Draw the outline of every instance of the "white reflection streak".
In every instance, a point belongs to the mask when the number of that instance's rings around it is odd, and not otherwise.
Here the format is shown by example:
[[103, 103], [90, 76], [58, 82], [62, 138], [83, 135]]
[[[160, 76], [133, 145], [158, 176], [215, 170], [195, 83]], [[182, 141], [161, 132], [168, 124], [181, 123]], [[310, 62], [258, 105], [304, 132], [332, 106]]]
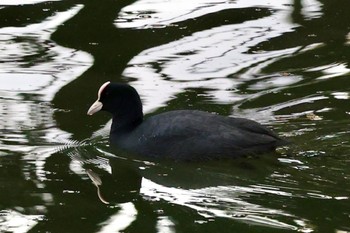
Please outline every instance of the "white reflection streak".
[[[185, 20], [191, 18], [199, 17], [199, 16], [226, 9], [237, 7], [232, 2], [219, 0], [172, 0], [168, 1], [158, 0], [142, 0], [123, 8], [115, 24], [118, 28], [144, 28], [162, 25], [167, 25]], [[150, 16], [148, 17], [139, 17], [143, 14]]]
[[[46, 175], [44, 167], [47, 158], [52, 155], [56, 151], [65, 147], [65, 143], [71, 145], [76, 143], [69, 140], [70, 136], [67, 132], [59, 130], [57, 127], [52, 127], [54, 120], [51, 114], [56, 110], [50, 105], [40, 105], [36, 101], [22, 100], [22, 96], [17, 94], [22, 93], [38, 94], [34, 97], [43, 103], [51, 101], [60, 88], [78, 77], [89, 68], [92, 62], [92, 57], [86, 53], [62, 47], [50, 40], [51, 34], [61, 25], [66, 21], [74, 16], [82, 9], [83, 5], [77, 5], [64, 12], [59, 12], [39, 23], [33, 24], [23, 27], [5, 27], [0, 29], [0, 43], [4, 48], [3, 53], [0, 54], [1, 59], [7, 61], [0, 64], [0, 70], [1, 95], [5, 98], [5, 103], [0, 104], [0, 120], [5, 124], [3, 128], [14, 132], [5, 135], [8, 141], [16, 139], [18, 134], [17, 129], [21, 126], [20, 130], [39, 128], [38, 133], [42, 142], [37, 145], [4, 145], [4, 149], [20, 152], [26, 155], [22, 158], [27, 162], [24, 166], [23, 172], [27, 179], [32, 179], [30, 172], [34, 170], [30, 167], [34, 164], [37, 179], [36, 183], [38, 187], [42, 185], [39, 181], [44, 180]], [[37, 44], [42, 44], [46, 48], [49, 55], [54, 55], [51, 60], [29, 66], [21, 67], [18, 61], [21, 61], [22, 57], [29, 53], [35, 54], [38, 52], [32, 48]], [[14, 38], [30, 38], [24, 45], [17, 42]], [[25, 137], [20, 140], [29, 140]], [[2, 115], [5, 119], [1, 119]]]
[[96, 232], [101, 233], [121, 232], [125, 229], [135, 220], [137, 215], [137, 211], [135, 207], [132, 203], [124, 203], [117, 206], [121, 208], [116, 214], [115, 214], [109, 217], [109, 219], [104, 222], [100, 223], [103, 227], [98, 231]]
[[188, 19], [191, 19], [222, 10], [227, 9], [237, 8], [239, 9], [251, 7], [267, 7], [272, 9], [285, 10], [285, 9], [289, 10], [290, 1], [288, 0], [272, 2], [268, 0], [262, 0], [258, 1], [252, 0], [228, 1], [216, 0], [194, 0], [190, 1], [184, 0], [170, 0], [166, 1], [160, 0], [139, 0], [133, 4], [129, 5], [122, 9], [115, 23], [118, 28], [149, 28], [169, 25], [184, 21]]
[[201, 215], [207, 218], [218, 217], [237, 219], [241, 221], [249, 222], [251, 224], [267, 225], [272, 227], [296, 230], [299, 228], [298, 227], [269, 218], [258, 215], [261, 214], [270, 214], [283, 216], [294, 217], [293, 215], [286, 213], [281, 210], [268, 209], [261, 206], [249, 203], [233, 196], [241, 193], [254, 192], [266, 192], [278, 195], [291, 196], [291, 194], [282, 191], [263, 189], [259, 186], [253, 187], [240, 187], [236, 186], [228, 187], [224, 186], [207, 188], [192, 190], [188, 190], [176, 188], [166, 187], [155, 183], [150, 180], [143, 178], [140, 193], [144, 195], [145, 198], [149, 198], [152, 200], [165, 200], [170, 203], [188, 207], [197, 211]]
[[350, 96], [348, 92], [334, 92], [331, 94], [335, 97], [333, 98], [340, 99], [344, 99], [342, 100], [349, 99], [350, 99]]
[[[58, 90], [63, 86], [77, 77], [88, 68], [91, 63], [92, 58], [85, 53], [76, 51], [59, 46], [48, 39], [58, 26], [76, 14], [82, 9], [82, 5], [78, 5], [65, 12], [60, 12], [40, 23], [29, 25], [25, 27], [5, 27], [0, 29], [0, 44], [4, 46], [4, 51], [0, 54], [0, 58], [8, 62], [0, 63], [0, 83], [2, 83], [0, 90], [4, 100], [0, 105], [0, 119], [4, 124], [2, 127], [16, 132], [20, 125], [26, 129], [39, 128], [45, 128], [43, 135], [41, 137], [49, 142], [58, 142], [63, 143], [69, 141], [70, 135], [56, 128], [51, 127], [53, 123], [52, 114], [55, 110], [49, 105], [40, 105], [36, 102], [24, 101], [18, 93], [40, 94], [35, 97], [43, 101], [51, 101]], [[21, 59], [21, 56], [29, 51], [22, 51], [20, 46], [13, 42], [14, 38], [31, 38], [38, 43], [46, 44], [50, 44], [49, 51], [55, 54], [53, 60], [28, 67], [20, 67], [16, 59]], [[48, 155], [46, 153], [42, 154], [37, 152], [57, 150], [57, 148], [37, 147], [18, 145], [20, 146], [13, 146], [14, 151], [28, 151], [29, 156], [35, 156], [39, 161], [44, 161]], [[20, 140], [27, 140], [26, 137]], [[11, 136], [16, 136], [15, 133]]]
[[321, 2], [314, 0], [304, 0], [302, 1], [301, 1], [303, 6], [301, 11], [305, 18], [309, 20], [315, 18], [320, 18], [322, 15], [322, 8], [323, 4]]
[[[321, 71], [326, 75], [324, 75], [316, 79], [322, 80], [341, 76], [346, 75], [350, 73], [350, 69], [348, 67], [347, 69], [347, 64], [342, 63], [340, 64], [333, 64], [326, 66], [326, 68]], [[317, 66], [314, 70], [318, 68]]]
[[[269, 106], [267, 108], [263, 108], [259, 109], [259, 114], [256, 114], [258, 110], [254, 109], [244, 109], [246, 110], [240, 112], [240, 114], [236, 114], [236, 116], [248, 117], [248, 118], [257, 120], [260, 122], [264, 122], [269, 117], [271, 118], [272, 113], [277, 111], [295, 106], [306, 103], [312, 103], [316, 101], [321, 100], [327, 99], [330, 97], [322, 96], [307, 96], [301, 98], [288, 101]], [[289, 118], [297, 118], [306, 114], [310, 112], [311, 111], [305, 111], [307, 112], [302, 111], [304, 112], [294, 113], [291, 115], [287, 115], [284, 117]], [[283, 116], [284, 115], [279, 115], [279, 117]]]
[[346, 36], [346, 40], [345, 45], [348, 46], [350, 45], [350, 31]]
[[[144, 108], [146, 113], [164, 105], [178, 94], [189, 88], [208, 88], [207, 95], [214, 97], [214, 102], [231, 103], [248, 97], [243, 94], [232, 93], [232, 89], [237, 88], [239, 84], [246, 81], [246, 74], [239, 75], [240, 71], [274, 59], [284, 57], [295, 52], [299, 48], [293, 48], [277, 51], [262, 52], [253, 54], [249, 52], [252, 47], [293, 29], [295, 25], [291, 24], [284, 19], [286, 14], [282, 9], [270, 16], [237, 24], [222, 26], [195, 33], [182, 39], [163, 45], [146, 50], [131, 60], [128, 68], [126, 68], [123, 74], [126, 77], [136, 78], [138, 80], [130, 82], [140, 93], [144, 102]], [[238, 74], [235, 78], [230, 77], [234, 73]]]
[[157, 227], [156, 225], [157, 231], [159, 233], [174, 233], [176, 232], [174, 228], [175, 224], [166, 216], [162, 216], [158, 218]]
[[13, 210], [2, 210], [4, 211], [0, 211], [0, 232], [8, 232], [21, 233], [25, 233], [29, 231], [41, 220], [43, 216], [39, 215], [25, 215]]
[[15, 0], [17, 1], [11, 0], [1, 0], [1, 5], [21, 5], [36, 4], [46, 2], [60, 1], [58, 0]]
[[20, 50], [20, 46], [7, 48], [12, 45], [6, 42], [9, 40], [18, 37], [24, 37], [33, 38], [45, 45], [44, 41], [49, 41], [50, 45], [49, 51], [55, 54], [53, 60], [39, 64], [34, 65], [28, 68], [18, 67], [18, 62], [8, 62], [0, 64], [1, 71], [0, 82], [6, 84], [0, 89], [10, 91], [27, 91], [31, 93], [35, 92], [43, 95], [40, 99], [47, 101], [51, 101], [56, 93], [65, 85], [79, 76], [88, 69], [92, 62], [92, 57], [85, 52], [77, 51], [60, 46], [50, 41], [51, 34], [61, 25], [76, 14], [82, 9], [83, 5], [78, 5], [64, 12], [60, 12], [44, 21], [36, 24], [31, 24], [25, 27], [5, 27], [0, 29], [0, 42], [4, 43], [5, 50], [11, 54], [4, 54], [0, 55], [4, 59], [8, 59], [14, 54], [19, 55], [28, 53]]

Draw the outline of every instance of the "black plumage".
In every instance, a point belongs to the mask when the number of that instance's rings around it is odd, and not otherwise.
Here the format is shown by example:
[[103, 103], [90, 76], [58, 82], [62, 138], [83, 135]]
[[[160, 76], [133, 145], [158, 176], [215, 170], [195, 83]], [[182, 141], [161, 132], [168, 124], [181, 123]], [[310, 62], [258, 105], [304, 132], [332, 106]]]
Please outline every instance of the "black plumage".
[[124, 150], [141, 155], [157, 158], [165, 158], [177, 160], [195, 160], [214, 159], [236, 157], [251, 154], [258, 154], [273, 151], [279, 146], [285, 145], [286, 141], [281, 138], [263, 125], [249, 119], [228, 117], [217, 115], [202, 111], [192, 110], [179, 110], [166, 112], [143, 119], [142, 103], [136, 90], [132, 87], [125, 84], [111, 83], [107, 82], [101, 86], [98, 95], [98, 99], [89, 109], [88, 114], [91, 115], [100, 110], [108, 111], [113, 115], [113, 119], [110, 134], [110, 141], [111, 145]]

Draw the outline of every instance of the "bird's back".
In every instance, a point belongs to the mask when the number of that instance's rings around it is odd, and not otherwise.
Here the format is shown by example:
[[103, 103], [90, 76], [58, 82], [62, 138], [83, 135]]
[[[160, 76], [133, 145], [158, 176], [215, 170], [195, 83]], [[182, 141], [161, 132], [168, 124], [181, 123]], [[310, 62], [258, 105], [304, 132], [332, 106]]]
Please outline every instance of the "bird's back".
[[254, 121], [246, 119], [226, 117], [201, 111], [179, 110], [159, 114], [148, 118], [134, 130], [128, 134], [116, 140], [120, 146], [139, 154], [143, 154], [154, 157], [165, 157], [180, 160], [189, 160], [212, 159], [224, 157], [237, 157], [245, 154], [260, 153], [274, 150], [277, 146], [281, 145], [285, 142], [271, 131], [265, 127]]

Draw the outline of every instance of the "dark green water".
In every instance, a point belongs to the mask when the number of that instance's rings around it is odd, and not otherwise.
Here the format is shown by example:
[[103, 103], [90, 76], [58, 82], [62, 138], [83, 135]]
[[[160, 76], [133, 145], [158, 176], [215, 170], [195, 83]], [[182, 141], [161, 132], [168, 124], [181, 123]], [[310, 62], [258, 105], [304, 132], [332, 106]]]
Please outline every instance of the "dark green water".
[[[0, 232], [216, 232], [308, 232], [343, 233], [350, 232], [350, 81], [350, 2], [345, 0], [273, 1], [218, 1], [214, 0], [176, 1], [75, 0], [69, 1], [1, 0], [0, 5]], [[130, 161], [125, 154], [113, 154], [108, 145], [108, 127], [109, 115], [102, 113], [90, 117], [86, 115], [87, 109], [96, 98], [98, 87], [107, 80], [129, 83], [137, 89], [142, 97], [146, 115], [176, 109], [199, 109], [224, 115], [251, 118], [270, 127], [293, 143], [290, 147], [281, 149], [278, 155], [266, 155], [258, 158], [192, 163], [151, 162], [142, 159]]]

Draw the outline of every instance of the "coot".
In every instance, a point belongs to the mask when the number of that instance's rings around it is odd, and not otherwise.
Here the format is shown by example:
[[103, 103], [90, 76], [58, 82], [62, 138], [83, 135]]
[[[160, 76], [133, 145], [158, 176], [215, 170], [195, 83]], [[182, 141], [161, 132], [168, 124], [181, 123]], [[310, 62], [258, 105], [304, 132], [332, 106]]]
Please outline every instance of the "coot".
[[125, 84], [106, 82], [100, 88], [98, 92], [98, 99], [90, 108], [86, 114], [91, 115], [99, 111], [103, 110], [111, 113], [113, 117], [110, 133], [110, 141], [111, 145], [123, 150], [136, 154], [156, 158], [165, 158], [177, 160], [197, 160], [227, 158], [232, 158], [245, 155], [263, 153], [273, 151], [279, 146], [286, 144], [286, 141], [282, 139], [270, 130], [258, 123], [249, 119], [228, 117], [217, 115], [202, 111], [192, 110], [181, 110], [171, 111], [159, 114], [143, 119], [142, 103], [138, 93], [133, 87]]

